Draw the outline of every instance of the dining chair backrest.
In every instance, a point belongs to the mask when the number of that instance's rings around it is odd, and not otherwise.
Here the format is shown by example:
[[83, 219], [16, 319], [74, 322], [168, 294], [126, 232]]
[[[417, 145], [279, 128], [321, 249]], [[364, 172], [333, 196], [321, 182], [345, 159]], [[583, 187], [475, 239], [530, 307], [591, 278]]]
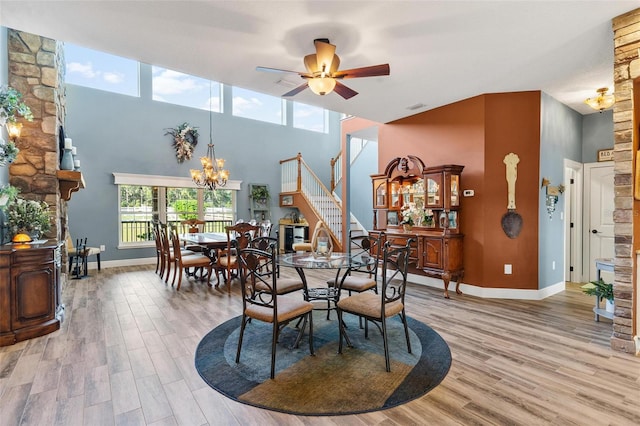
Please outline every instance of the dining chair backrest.
[[199, 233], [204, 232], [204, 228], [207, 222], [202, 220], [196, 219], [189, 219], [181, 222], [182, 229], [183, 233]]
[[404, 306], [404, 302], [407, 280], [409, 255], [413, 239], [409, 239], [404, 247], [392, 247], [389, 241], [385, 243], [383, 251], [383, 258], [381, 275], [382, 281], [382, 288], [381, 295], [382, 299], [381, 308], [381, 318], [385, 316], [386, 305], [394, 303], [400, 303]]
[[350, 238], [350, 248], [352, 257], [359, 257], [364, 261], [371, 259], [370, 261], [350, 269], [349, 273], [356, 272], [368, 274], [374, 281], [377, 280], [378, 268], [383, 250], [381, 244], [383, 233], [376, 235], [361, 235]]
[[[244, 248], [239, 251], [240, 274], [244, 309], [251, 305], [258, 306], [273, 310], [273, 317], [277, 318], [277, 285], [276, 274], [271, 273], [275, 258], [275, 248], [273, 245], [267, 250], [261, 250], [254, 248]], [[269, 267], [265, 267], [265, 258], [268, 263]]]
[[260, 227], [256, 225], [252, 225], [246, 222], [242, 222], [235, 225], [225, 227], [226, 229], [228, 245], [227, 249], [230, 251], [233, 245], [238, 250], [246, 248], [255, 235], [259, 235]]

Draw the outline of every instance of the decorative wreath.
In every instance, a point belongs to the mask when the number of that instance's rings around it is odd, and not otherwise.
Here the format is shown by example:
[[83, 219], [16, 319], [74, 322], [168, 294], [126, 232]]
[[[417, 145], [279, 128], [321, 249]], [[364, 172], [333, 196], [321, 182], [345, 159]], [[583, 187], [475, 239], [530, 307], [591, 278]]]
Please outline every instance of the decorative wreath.
[[164, 130], [168, 131], [164, 135], [172, 135], [173, 139], [173, 145], [175, 149], [177, 161], [181, 164], [185, 159], [190, 160], [192, 157], [193, 151], [198, 141], [198, 128], [190, 126], [186, 121], [175, 128], [169, 128]]

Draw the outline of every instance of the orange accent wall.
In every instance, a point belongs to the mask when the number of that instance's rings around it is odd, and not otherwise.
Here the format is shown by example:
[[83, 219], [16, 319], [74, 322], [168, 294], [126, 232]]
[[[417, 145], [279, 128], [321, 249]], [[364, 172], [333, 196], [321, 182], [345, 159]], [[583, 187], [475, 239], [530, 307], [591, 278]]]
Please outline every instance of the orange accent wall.
[[[442, 164], [459, 164], [465, 166], [462, 176], [462, 189], [474, 189], [474, 197], [462, 197], [461, 230], [464, 234], [464, 283], [491, 288], [538, 289], [538, 203], [539, 195], [540, 109], [541, 95], [539, 91], [525, 92], [482, 95], [386, 124], [379, 124], [379, 172], [383, 171], [388, 162], [397, 156], [415, 155], [421, 158], [427, 167]], [[501, 216], [507, 212], [507, 187], [504, 156], [512, 151], [520, 157], [516, 185], [516, 210], [523, 218], [523, 227], [519, 236], [513, 240], [507, 237], [501, 227]], [[504, 264], [512, 264], [513, 274], [504, 275]], [[353, 122], [350, 131], [357, 127]]]

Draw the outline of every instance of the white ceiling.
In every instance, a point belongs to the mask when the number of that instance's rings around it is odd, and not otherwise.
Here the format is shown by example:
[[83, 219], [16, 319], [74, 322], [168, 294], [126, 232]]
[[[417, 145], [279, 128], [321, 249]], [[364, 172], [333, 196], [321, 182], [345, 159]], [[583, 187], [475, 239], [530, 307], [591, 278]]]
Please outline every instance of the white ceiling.
[[[321, 97], [307, 89], [293, 98], [298, 101], [381, 122], [387, 122], [485, 93], [542, 90], [582, 114], [594, 112], [582, 102], [600, 87], [613, 87], [613, 35], [610, 19], [640, 6], [640, 1], [390, 1], [97, 1], [58, 1], [0, 0], [0, 25], [57, 39], [257, 91], [280, 96], [292, 88], [277, 83], [281, 77], [297, 85], [303, 82], [296, 75], [258, 72], [256, 66], [304, 71], [303, 56], [314, 52], [314, 38], [329, 38], [341, 59], [341, 70], [389, 62], [391, 76], [343, 80], [344, 84], [361, 93], [347, 101], [334, 93]], [[413, 111], [407, 108], [417, 104], [425, 105]]]

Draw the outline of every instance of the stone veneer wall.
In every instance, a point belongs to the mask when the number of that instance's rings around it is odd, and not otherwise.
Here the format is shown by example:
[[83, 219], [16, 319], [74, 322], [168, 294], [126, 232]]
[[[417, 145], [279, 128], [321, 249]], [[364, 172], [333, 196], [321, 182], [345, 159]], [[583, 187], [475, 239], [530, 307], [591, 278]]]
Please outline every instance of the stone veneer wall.
[[635, 257], [633, 239], [634, 229], [633, 166], [634, 154], [638, 148], [634, 143], [634, 80], [640, 77], [640, 61], [638, 49], [640, 48], [640, 8], [613, 19], [614, 41], [614, 75], [616, 102], [613, 113], [614, 127], [614, 176], [615, 209], [614, 213], [615, 253], [615, 279], [614, 283], [615, 311], [613, 323], [613, 334], [611, 338], [611, 347], [615, 350], [633, 353], [638, 353], [634, 336], [638, 331], [634, 329], [634, 299], [638, 297], [634, 293], [634, 261]]
[[22, 133], [16, 144], [20, 151], [9, 170], [9, 182], [19, 188], [22, 198], [44, 201], [49, 204], [54, 219], [52, 228], [45, 236], [61, 241], [66, 227], [66, 203], [60, 199], [59, 183], [56, 173], [59, 168], [59, 157], [58, 128], [64, 123], [65, 109], [64, 74], [64, 61], [62, 44], [54, 40], [8, 28], [9, 84], [23, 94], [23, 100], [30, 108], [34, 116], [33, 123], [22, 119], [23, 126]]

